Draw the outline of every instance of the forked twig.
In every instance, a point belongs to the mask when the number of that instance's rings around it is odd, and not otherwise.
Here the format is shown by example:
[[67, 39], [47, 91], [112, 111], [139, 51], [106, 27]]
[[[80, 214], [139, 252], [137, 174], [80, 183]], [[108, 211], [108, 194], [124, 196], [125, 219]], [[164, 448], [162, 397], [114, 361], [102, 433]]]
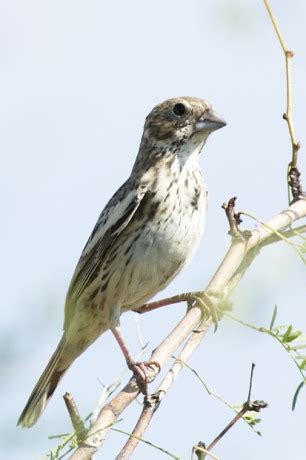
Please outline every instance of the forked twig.
[[[249, 239], [241, 238], [235, 239], [231, 244], [227, 253], [208, 285], [205, 291], [211, 291], [229, 295], [235, 288], [244, 274], [246, 261], [248, 265], [254, 260], [257, 254], [255, 250], [275, 235], [275, 231], [281, 231], [299, 219], [306, 216], [306, 200], [300, 200], [275, 216], [271, 220], [252, 231]], [[187, 362], [190, 356], [199, 345], [212, 323], [211, 319], [198, 323], [201, 319], [201, 310], [197, 307], [188, 310], [185, 316], [164, 341], [154, 350], [150, 359], [158, 361], [163, 366], [175, 354], [178, 347], [189, 337], [184, 348], [178, 358], [183, 362]], [[131, 402], [135, 400], [139, 392], [133, 377], [122, 390], [109, 402], [102, 409], [96, 421], [87, 434], [86, 442], [81, 444], [72, 456], [70, 460], [81, 460], [90, 459], [102, 444], [110, 427]], [[185, 365], [176, 361], [167, 374], [159, 388], [159, 405]], [[141, 427], [140, 439], [155, 412], [151, 410], [150, 417], [146, 416], [146, 424], [138, 419], [137, 425]], [[217, 309], [222, 299], [215, 296], [216, 305]], [[197, 326], [201, 333], [191, 333]], [[133, 442], [133, 448], [137, 447]]]
[[292, 200], [288, 200], [292, 202], [296, 201], [304, 196], [300, 180], [300, 173], [297, 166], [298, 164], [298, 153], [301, 146], [300, 142], [297, 141], [295, 131], [292, 114], [292, 94], [291, 71], [291, 62], [294, 55], [293, 51], [289, 49], [286, 45], [268, 0], [263, 0], [282, 49], [285, 57], [286, 75], [286, 110], [282, 118], [287, 122], [292, 148], [292, 153], [291, 160], [288, 166], [287, 177], [289, 186], [290, 186], [292, 196]]
[[252, 365], [249, 385], [248, 396], [247, 401], [243, 405], [242, 409], [238, 413], [224, 429], [219, 434], [205, 449], [209, 452], [232, 427], [248, 412], [253, 411], [258, 412], [268, 406], [266, 402], [258, 400], [254, 401], [251, 401], [251, 393], [253, 380], [253, 376], [255, 365], [253, 362]]
[[[211, 290], [220, 294], [228, 296], [235, 288], [241, 279], [246, 269], [250, 265], [257, 255], [256, 250], [264, 245], [279, 240], [277, 232], [281, 232], [288, 228], [292, 223], [306, 216], [306, 201], [303, 197], [297, 165], [300, 146], [296, 139], [292, 117], [291, 62], [293, 54], [286, 46], [277, 25], [268, 1], [263, 0], [267, 9], [286, 58], [287, 105], [284, 117], [288, 125], [292, 148], [292, 154], [288, 172], [288, 181], [290, 185], [293, 200], [288, 208], [275, 216], [270, 221], [254, 230], [248, 235], [244, 235], [239, 229], [240, 217], [234, 210], [235, 200], [229, 202], [225, 207], [230, 226], [232, 242], [228, 251], [206, 289], [207, 293]], [[157, 349], [153, 351], [151, 359], [157, 361], [162, 365], [166, 363], [186, 339], [186, 344], [178, 358], [164, 378], [158, 389], [144, 407], [133, 432], [135, 438], [130, 437], [118, 458], [128, 458], [134, 449], [164, 397], [171, 387], [184, 366], [181, 362], [187, 362], [189, 357], [200, 343], [212, 323], [211, 319], [201, 321], [201, 313], [198, 307], [187, 310], [186, 315]], [[128, 405], [137, 398], [138, 392], [133, 377], [121, 392], [103, 407], [96, 421], [89, 431], [86, 442], [80, 445], [72, 456], [72, 460], [81, 460], [90, 459], [103, 442], [111, 426]], [[265, 403], [258, 401], [250, 402], [249, 397], [243, 408], [226, 428], [205, 450], [211, 449], [215, 444], [248, 410], [259, 410], [263, 408]], [[156, 305], [146, 305], [145, 311], [156, 308]], [[199, 324], [200, 334], [192, 332]], [[221, 300], [216, 297], [215, 306], [219, 306]], [[184, 295], [174, 296], [182, 302]], [[286, 236], [293, 236], [291, 229]], [[163, 305], [170, 304], [165, 301]], [[124, 453], [125, 457], [119, 457]]]

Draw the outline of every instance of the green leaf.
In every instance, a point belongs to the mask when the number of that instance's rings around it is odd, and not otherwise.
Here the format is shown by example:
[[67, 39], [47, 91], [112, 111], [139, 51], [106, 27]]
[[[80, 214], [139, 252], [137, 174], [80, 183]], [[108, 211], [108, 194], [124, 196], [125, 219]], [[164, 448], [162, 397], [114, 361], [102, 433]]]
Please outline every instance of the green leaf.
[[294, 330], [287, 338], [286, 343], [291, 342], [295, 340], [301, 336], [302, 334], [302, 332], [298, 330]]
[[271, 330], [273, 329], [277, 314], [277, 305], [275, 305], [274, 308], [270, 324], [269, 329]]
[[298, 396], [305, 383], [305, 381], [302, 381], [298, 386], [295, 392], [292, 403], [292, 411], [294, 411], [296, 406]]
[[306, 358], [304, 358], [302, 362], [299, 364], [299, 368], [304, 371], [306, 368]]
[[283, 343], [286, 343], [287, 342], [289, 337], [290, 337], [292, 330], [292, 325], [289, 325], [287, 329], [282, 338]]
[[247, 416], [247, 415], [243, 417], [244, 419], [249, 425], [254, 426], [259, 423], [260, 423], [262, 419], [259, 418], [255, 418], [251, 416]]

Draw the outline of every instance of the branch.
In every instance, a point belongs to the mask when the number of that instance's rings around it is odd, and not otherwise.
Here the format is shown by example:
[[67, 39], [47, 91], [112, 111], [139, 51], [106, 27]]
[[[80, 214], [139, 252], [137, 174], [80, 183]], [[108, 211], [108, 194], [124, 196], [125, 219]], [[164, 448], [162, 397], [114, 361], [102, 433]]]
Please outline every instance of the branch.
[[206, 451], [209, 453], [212, 449], [233, 426], [248, 412], [254, 411], [255, 412], [259, 412], [268, 406], [267, 402], [261, 401], [251, 401], [251, 393], [253, 381], [253, 375], [255, 364], [253, 363], [252, 365], [249, 385], [248, 396], [247, 401], [243, 404], [242, 408], [231, 421], [211, 443], [206, 447]]
[[243, 407], [239, 412], [231, 421], [212, 442], [206, 449], [209, 452], [232, 427], [248, 412], [254, 411], [255, 412], [259, 412], [263, 409], [267, 407], [267, 403], [260, 400], [252, 401], [248, 401], [244, 403]]
[[[286, 46], [267, 0], [264, 1], [285, 56], [286, 66], [287, 107], [283, 118], [287, 121], [292, 148], [292, 154], [288, 169], [288, 182], [291, 188], [293, 204], [270, 220], [249, 233], [239, 232], [240, 215], [235, 213], [234, 208], [235, 202], [229, 202], [225, 208], [230, 225], [232, 240], [229, 250], [205, 290], [201, 293], [203, 304], [207, 304], [207, 297], [216, 309], [225, 301], [236, 287], [247, 269], [255, 259], [262, 247], [282, 239], [279, 234], [285, 231], [284, 236], [289, 237], [294, 236], [293, 230], [286, 230], [293, 223], [306, 216], [306, 201], [303, 194], [300, 182], [300, 174], [297, 168], [298, 153], [300, 146], [296, 139], [292, 117], [291, 64], [293, 53]], [[165, 364], [186, 339], [185, 346], [159, 386], [156, 392], [149, 397], [145, 404], [131, 436], [116, 459], [121, 460], [128, 458], [136, 447], [138, 442], [166, 394], [169, 390], [190, 356], [199, 345], [213, 321], [211, 317], [207, 318], [203, 317], [203, 311], [199, 307], [200, 303], [195, 301], [184, 317], [163, 342], [154, 350], [150, 359], [159, 362], [161, 366]], [[109, 430], [119, 416], [131, 402], [135, 400], [139, 393], [135, 379], [131, 378], [123, 390], [102, 408], [96, 420], [91, 427], [86, 438], [76, 450], [70, 459], [77, 460], [90, 459], [102, 444]], [[175, 296], [177, 301], [192, 299], [192, 293]], [[160, 301], [158, 306], [174, 303], [173, 297], [171, 302], [167, 299]], [[143, 311], [149, 311], [153, 309], [152, 304], [148, 304]], [[148, 380], [152, 381], [154, 375], [149, 373]], [[306, 226], [300, 226], [300, 232], [304, 232]], [[194, 332], [195, 327], [199, 330]]]
[[[133, 376], [121, 392], [102, 408], [97, 419], [90, 429], [85, 440], [70, 458], [74, 460], [90, 459], [103, 442], [109, 430], [119, 416], [131, 402], [135, 400], [139, 393], [138, 387]], [[190, 333], [198, 324], [201, 316], [201, 312], [199, 308], [192, 308], [161, 344], [154, 351], [152, 355], [152, 359], [157, 360], [162, 367], [170, 358], [183, 341], [187, 338]], [[152, 377], [148, 369], [148, 378], [149, 382]]]
[[272, 244], [276, 242], [283, 241], [284, 238], [287, 239], [294, 237], [301, 236], [305, 233], [306, 233], [306, 225], [302, 225], [292, 229], [282, 232], [281, 231], [282, 237], [279, 236], [275, 234], [272, 235], [261, 244], [261, 248], [262, 247]]
[[264, 3], [279, 41], [285, 57], [286, 73], [286, 96], [287, 102], [286, 107], [286, 111], [283, 115], [283, 119], [287, 122], [290, 137], [292, 148], [292, 152], [291, 161], [288, 166], [287, 176], [288, 178], [288, 184], [290, 185], [292, 194], [293, 202], [303, 197], [303, 193], [299, 178], [300, 174], [297, 168], [298, 158], [298, 153], [301, 145], [296, 138], [292, 115], [292, 96], [291, 73], [291, 62], [294, 55], [293, 51], [288, 48], [285, 43], [270, 6], [268, 0], [264, 0]]
[[65, 402], [72, 424], [76, 434], [77, 440], [79, 443], [82, 442], [85, 436], [87, 431], [81, 418], [78, 409], [74, 400], [71, 394], [67, 392], [66, 392], [63, 398]]
[[[204, 292], [210, 296], [212, 302], [218, 307], [231, 293], [241, 279], [246, 269], [256, 257], [258, 248], [276, 233], [283, 230], [306, 215], [306, 199], [294, 203], [267, 222], [251, 232], [249, 238], [241, 238], [233, 240], [228, 251], [216, 272], [209, 283]], [[137, 432], [140, 438], [165, 395], [169, 390], [184, 366], [179, 360], [186, 362], [189, 357], [198, 346], [212, 323], [212, 318], [201, 320], [201, 309], [197, 306], [188, 310], [184, 317], [168, 336], [153, 352], [150, 359], [158, 361], [162, 367], [171, 357], [185, 340], [189, 338], [177, 360], [166, 375], [150, 403], [151, 408], [144, 408], [133, 432]], [[135, 400], [139, 393], [135, 380], [132, 377], [125, 387], [106, 405], [102, 409], [96, 421], [90, 429], [86, 438], [71, 457], [72, 460], [79, 460], [90, 459], [102, 444], [111, 426], [131, 402]], [[139, 442], [134, 438], [133, 450]], [[200, 332], [193, 332], [197, 325]], [[149, 375], [149, 381], [153, 378]]]
[[[255, 258], [258, 252], [253, 250], [261, 245], [267, 240], [274, 235], [274, 231], [278, 232], [300, 218], [306, 216], [306, 200], [302, 200], [292, 205], [287, 209], [273, 218], [267, 223], [252, 231], [247, 238], [236, 239], [234, 238], [230, 247], [218, 270], [208, 285], [204, 292], [215, 292], [214, 298], [221, 303], [225, 299], [217, 295], [217, 292], [221, 293], [227, 290], [227, 296], [231, 293], [241, 279], [246, 269]], [[200, 344], [213, 320], [209, 319], [201, 322], [199, 326], [200, 333], [193, 333], [185, 345], [182, 351], [155, 393], [153, 399], [148, 406], [144, 408], [131, 435], [141, 438], [145, 430], [148, 426], [155, 412], [159, 407], [162, 400], [171, 387], [191, 355]], [[116, 460], [123, 460], [129, 457], [138, 444], [139, 440], [131, 436], [118, 456]], [[154, 359], [158, 359], [155, 355]]]
[[175, 362], [167, 373], [156, 391], [151, 396], [147, 403], [144, 404], [144, 408], [134, 429], [131, 436], [126, 443], [115, 460], [125, 460], [130, 456], [137, 446], [139, 441], [146, 429], [149, 425], [154, 414], [160, 405], [164, 397], [170, 389], [183, 368], [185, 364], [200, 344], [211, 323], [211, 320], [205, 320], [200, 323], [199, 328], [200, 332], [193, 332], [191, 336], [185, 345]]
[[242, 223], [241, 216], [240, 218], [240, 213], [235, 213], [235, 209], [236, 197], [232, 197], [228, 202], [229, 203], [223, 203], [222, 207], [225, 211], [226, 215], [229, 225], [230, 228], [229, 233], [232, 237], [233, 238], [237, 238], [241, 237], [241, 232], [239, 228], [240, 223]]

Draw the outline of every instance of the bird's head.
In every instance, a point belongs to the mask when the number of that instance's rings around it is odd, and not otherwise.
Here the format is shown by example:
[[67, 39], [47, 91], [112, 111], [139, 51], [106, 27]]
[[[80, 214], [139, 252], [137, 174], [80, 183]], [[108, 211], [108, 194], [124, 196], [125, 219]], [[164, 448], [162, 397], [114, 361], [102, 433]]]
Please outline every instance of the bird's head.
[[140, 148], [133, 168], [134, 172], [138, 171], [142, 171], [156, 165], [177, 159], [181, 165], [186, 164], [187, 160], [192, 157], [197, 157], [210, 133], [225, 126], [226, 122], [221, 118], [207, 101], [191, 97], [180, 97], [167, 100], [155, 107], [149, 114], [146, 119]]
[[200, 140], [205, 140], [210, 133], [225, 126], [226, 122], [221, 118], [207, 101], [201, 99], [190, 97], [180, 97], [167, 100], [154, 108], [147, 117], [144, 128], [144, 137], [152, 139], [157, 142], [164, 141], [179, 141], [183, 142], [195, 136]]

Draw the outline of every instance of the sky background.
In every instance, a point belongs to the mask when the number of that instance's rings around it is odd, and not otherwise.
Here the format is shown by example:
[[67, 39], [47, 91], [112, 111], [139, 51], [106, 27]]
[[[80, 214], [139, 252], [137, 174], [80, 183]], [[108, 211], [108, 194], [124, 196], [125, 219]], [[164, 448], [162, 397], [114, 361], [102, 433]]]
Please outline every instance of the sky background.
[[[29, 431], [16, 428], [16, 421], [32, 389], [61, 336], [65, 293], [76, 262], [102, 208], [121, 183], [128, 177], [136, 155], [145, 117], [152, 107], [166, 98], [185, 95], [207, 98], [227, 121], [229, 126], [212, 135], [200, 160], [209, 190], [209, 209], [205, 235], [195, 259], [159, 297], [203, 288], [216, 269], [230, 242], [221, 204], [233, 195], [238, 196], [238, 207], [262, 219], [269, 218], [287, 205], [285, 173], [290, 156], [290, 144], [286, 125], [282, 119], [285, 103], [284, 57], [261, 1], [215, 0], [118, 0], [113, 2], [72, 0], [34, 1], [0, 0], [0, 118], [1, 184], [1, 294], [0, 379], [1, 435], [0, 458], [8, 460], [41, 459], [56, 442], [48, 440], [48, 436], [71, 431], [71, 424], [61, 396], [67, 391], [72, 393], [84, 418], [94, 407], [101, 391], [101, 381], [108, 386], [125, 368], [124, 358], [108, 332], [77, 360], [64, 378], [39, 423]], [[301, 376], [282, 348], [269, 337], [224, 320], [215, 334], [209, 333], [190, 363], [212, 389], [234, 403], [246, 400], [251, 362], [257, 363], [252, 397], [269, 401], [269, 408], [262, 413], [262, 439], [241, 422], [215, 447], [215, 454], [226, 460], [269, 458], [302, 460], [305, 456], [306, 392], [301, 393], [296, 411], [291, 413], [291, 400]], [[268, 327], [275, 303], [279, 309], [278, 321], [306, 331], [305, 296], [305, 267], [292, 248], [280, 243], [263, 251], [238, 287], [234, 296], [235, 315], [258, 325]], [[186, 369], [162, 403], [144, 437], [183, 459], [190, 459], [192, 446], [200, 440], [210, 442], [224, 427], [233, 415], [223, 404], [207, 395], [192, 373]], [[271, 3], [285, 39], [296, 55], [293, 61], [294, 119], [298, 139], [305, 145], [306, 93], [306, 5], [302, 0], [288, 1]], [[183, 305], [140, 316], [141, 333], [152, 349], [156, 347], [184, 314]], [[135, 357], [139, 354], [134, 313], [122, 317], [122, 330]], [[112, 432], [96, 459], [113, 459], [126, 439], [124, 435]], [[118, 428], [131, 431], [142, 406], [135, 404], [124, 413]], [[142, 443], [133, 456], [134, 460], [167, 458], [164, 454]], [[306, 178], [305, 152], [302, 148], [300, 166]], [[252, 228], [254, 223], [245, 218], [244, 228]], [[123, 382], [130, 376], [126, 371]]]

